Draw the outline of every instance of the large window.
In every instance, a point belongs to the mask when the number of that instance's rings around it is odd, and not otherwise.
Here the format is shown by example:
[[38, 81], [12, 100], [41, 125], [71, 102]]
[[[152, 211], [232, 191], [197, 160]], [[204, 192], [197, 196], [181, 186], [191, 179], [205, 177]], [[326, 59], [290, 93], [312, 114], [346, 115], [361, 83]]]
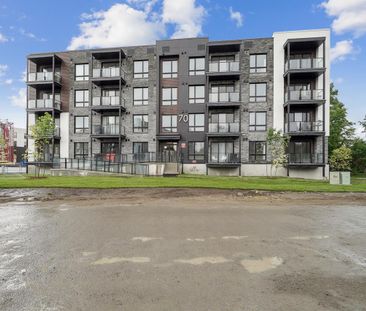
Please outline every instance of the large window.
[[189, 142], [188, 147], [188, 159], [191, 160], [204, 160], [204, 142]]
[[250, 117], [249, 130], [252, 131], [266, 131], [266, 112], [250, 112]]
[[144, 133], [148, 132], [148, 115], [134, 115], [133, 118], [133, 132], [136, 133]]
[[177, 105], [177, 88], [162, 88], [162, 105], [164, 106]]
[[74, 103], [75, 101], [75, 107], [85, 107], [89, 106], [89, 90], [76, 90], [75, 93], [75, 98]]
[[148, 88], [146, 87], [142, 87], [144, 88], [134, 88], [133, 90], [134, 92], [133, 97], [133, 105], [135, 106], [148, 105]]
[[148, 61], [146, 60], [142, 61], [134, 61], [134, 77], [135, 79], [148, 78]]
[[177, 78], [178, 76], [178, 61], [176, 60], [166, 60], [162, 62], [162, 77], [165, 78]]
[[203, 85], [196, 85], [194, 86], [189, 86], [189, 103], [191, 104], [200, 103], [204, 103], [205, 101], [205, 86]]
[[77, 159], [83, 159], [88, 157], [88, 143], [86, 142], [75, 142], [74, 145], [74, 158]]
[[76, 64], [75, 67], [75, 81], [88, 81], [89, 79], [89, 64]]
[[267, 69], [267, 55], [265, 54], [253, 54], [255, 55], [250, 55], [250, 73], [265, 73]]
[[162, 132], [177, 132], [177, 115], [163, 115], [162, 118]]
[[250, 84], [250, 102], [265, 102], [267, 94], [266, 95], [267, 84], [265, 83], [254, 83]]
[[194, 58], [190, 58], [189, 61], [189, 74], [190, 76], [199, 75], [204, 75], [205, 73], [205, 58], [203, 57], [198, 57]]
[[76, 116], [75, 119], [75, 133], [79, 134], [86, 133], [89, 129], [89, 117], [87, 116]]
[[262, 163], [266, 161], [266, 142], [264, 141], [253, 141], [249, 142], [249, 161], [253, 163]]
[[134, 142], [133, 145], [133, 153], [135, 154], [148, 153], [148, 142]]
[[237, 161], [237, 159], [235, 155], [234, 154], [234, 142], [230, 141], [229, 142], [221, 141], [223, 142], [216, 141], [218, 142], [212, 142], [210, 146], [210, 156], [209, 161], [215, 163], [228, 163]]
[[205, 116], [204, 114], [200, 114], [196, 113], [198, 114], [189, 114], [189, 131], [192, 132], [200, 132], [204, 131], [204, 120]]

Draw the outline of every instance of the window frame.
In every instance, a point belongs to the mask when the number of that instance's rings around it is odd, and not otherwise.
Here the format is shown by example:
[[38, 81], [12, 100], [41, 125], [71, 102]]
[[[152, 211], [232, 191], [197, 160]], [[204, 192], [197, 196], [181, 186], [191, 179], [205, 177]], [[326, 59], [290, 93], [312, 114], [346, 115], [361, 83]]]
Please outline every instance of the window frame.
[[[133, 90], [133, 106], [147, 106], [149, 101], [149, 88], [147, 87], [134, 87]], [[135, 100], [135, 91], [137, 90], [141, 90], [142, 99]], [[146, 99], [145, 97], [146, 94]]]
[[[177, 116], [176, 114], [165, 114], [161, 116], [161, 131], [167, 133], [176, 133], [177, 131], [177, 125], [178, 121]], [[164, 118], [168, 118], [169, 116], [170, 122], [170, 126], [164, 126]], [[175, 119], [175, 122], [174, 121], [173, 123], [173, 119]], [[175, 123], [175, 127], [174, 124], [174, 122]]]
[[[88, 133], [89, 129], [89, 116], [75, 116], [74, 119], [74, 133], [77, 134], [83, 134]], [[83, 120], [83, 127], [77, 127], [77, 120], [78, 118], [82, 118]], [[87, 127], [85, 127], [85, 120], [87, 120]]]
[[[174, 106], [178, 104], [178, 88], [176, 87], [163, 87], [161, 93], [162, 91], [161, 101], [161, 105], [164, 106]], [[164, 90], [170, 90], [170, 98], [168, 99], [164, 99]], [[176, 98], [173, 97], [174, 93], [173, 91], [174, 89], [176, 94]]]
[[[267, 130], [267, 112], [265, 111], [253, 111], [249, 112], [249, 131], [254, 132], [262, 132]], [[265, 121], [264, 124], [257, 124], [257, 115], [259, 114], [264, 114], [265, 118], [264, 117]], [[253, 115], [254, 113], [254, 124], [251, 123], [252, 120], [251, 115]], [[262, 129], [257, 129], [259, 128], [264, 128]]]
[[[89, 89], [78, 89], [74, 91], [74, 107], [79, 108], [87, 107], [89, 106], [89, 102], [90, 98]], [[83, 92], [83, 101], [77, 101], [77, 92]], [[87, 91], [87, 100], [85, 100], [85, 94]], [[82, 103], [82, 105], [79, 104]]]
[[[205, 114], [203, 113], [190, 113], [188, 116], [188, 120], [189, 132], [204, 132], [205, 130]], [[197, 117], [199, 116], [203, 116], [203, 124], [197, 125]], [[191, 125], [191, 120], [193, 121], [193, 125]], [[191, 119], [192, 118], [194, 119]]]
[[[148, 142], [133, 142], [133, 150], [132, 148], [133, 154], [142, 154], [150, 152], [148, 150]], [[142, 152], [135, 152], [135, 146], [138, 146], [136, 145], [141, 145]], [[143, 149], [146, 149], [142, 147], [145, 146], [147, 147], [145, 152]]]
[[[148, 114], [134, 114], [133, 117], [133, 133], [148, 133], [149, 129], [149, 121]], [[141, 126], [136, 126], [136, 122], [137, 123], [134, 119], [138, 117], [142, 117], [141, 120]]]
[[[78, 63], [80, 64], [75, 64], [74, 71], [75, 69], [74, 80], [79, 82], [82, 81], [89, 81], [90, 73], [89, 63]], [[79, 66], [83, 66], [83, 75], [77, 75], [77, 67]], [[87, 67], [87, 75], [85, 72], [86, 70], [85, 70]]]
[[[200, 76], [205, 75], [206, 62], [206, 58], [203, 56], [198, 56], [196, 57], [190, 57], [189, 60], [189, 76]], [[197, 59], [203, 59], [203, 69], [197, 69]], [[193, 69], [191, 69], [191, 61], [193, 61]]]
[[[89, 143], [87, 142], [74, 142], [74, 159], [83, 159], [88, 158], [89, 154]], [[83, 153], [76, 153], [77, 147], [76, 149], [77, 144], [81, 144], [83, 147], [82, 149]], [[86, 145], [86, 149], [85, 147]], [[86, 154], [85, 152], [86, 150]]]
[[[162, 78], [165, 79], [173, 79], [178, 78], [178, 61], [177, 59], [174, 59], [170, 60], [162, 60]], [[164, 63], [170, 63], [170, 71], [165, 72], [164, 69]], [[176, 63], [176, 71], [174, 71], [174, 68], [173, 63]]]
[[[205, 85], [189, 85], [188, 92], [189, 98], [188, 102], [190, 103], [188, 104], [204, 104], [205, 102]], [[197, 90], [195, 89], [198, 87], [202, 87], [203, 89], [203, 97], [196, 97]], [[191, 91], [193, 88], [193, 97], [191, 97]]]
[[[192, 142], [188, 142], [188, 160], [193, 161], [204, 161], [205, 157], [205, 142], [203, 141], [190, 141]], [[202, 149], [202, 153], [198, 153], [196, 149], [196, 144], [202, 144], [203, 148]]]
[[[136, 79], [147, 79], [149, 76], [149, 61], [147, 60], [135, 60], [133, 63], [133, 78]], [[134, 66], [138, 63], [142, 63], [142, 71], [140, 72], [136, 72], [136, 67]]]
[[[249, 66], [250, 70], [250, 73], [266, 73], [267, 71], [267, 54], [265, 53], [259, 53], [255, 54], [250, 54], [250, 62]], [[258, 56], [265, 56], [265, 66], [258, 66]], [[253, 57], [255, 58], [254, 65], [253, 67], [252, 65], [251, 58]], [[264, 71], [261, 70], [265, 69], [264, 70]]]
[[[252, 163], [266, 163], [267, 161], [267, 145], [266, 141], [249, 141], [249, 162]], [[263, 144], [264, 146], [264, 153], [257, 153], [257, 145], [259, 144]], [[253, 144], [254, 146], [254, 153], [252, 152], [253, 150]], [[264, 155], [264, 159], [259, 157], [263, 157]]]
[[[255, 83], [250, 83], [249, 86], [249, 100], [251, 103], [256, 102], [266, 102], [267, 100], [267, 83], [265, 82], [259, 82]], [[256, 95], [258, 94], [257, 87], [260, 85], [265, 85], [265, 94], [264, 96]], [[252, 86], [254, 86], [254, 95], [251, 93], [252, 89]]]

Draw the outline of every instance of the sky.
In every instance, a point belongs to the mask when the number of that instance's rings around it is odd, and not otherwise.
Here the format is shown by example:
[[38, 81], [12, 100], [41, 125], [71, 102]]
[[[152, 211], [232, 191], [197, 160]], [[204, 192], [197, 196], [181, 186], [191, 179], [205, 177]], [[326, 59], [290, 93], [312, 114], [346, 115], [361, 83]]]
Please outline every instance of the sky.
[[101, 0], [64, 0], [60, 1], [40, 0], [0, 0], [0, 118], [14, 122], [16, 127], [25, 127], [25, 84], [26, 56], [31, 53], [100, 47], [127, 46], [153, 43], [157, 39], [192, 37], [202, 36], [214, 40], [272, 37], [273, 32], [280, 31], [323, 28], [330, 28], [332, 32], [331, 41], [331, 78], [339, 92], [339, 96], [348, 108], [350, 118], [354, 123], [362, 120], [366, 113], [366, 0], [185, 0], [127, 0], [123, 1]]

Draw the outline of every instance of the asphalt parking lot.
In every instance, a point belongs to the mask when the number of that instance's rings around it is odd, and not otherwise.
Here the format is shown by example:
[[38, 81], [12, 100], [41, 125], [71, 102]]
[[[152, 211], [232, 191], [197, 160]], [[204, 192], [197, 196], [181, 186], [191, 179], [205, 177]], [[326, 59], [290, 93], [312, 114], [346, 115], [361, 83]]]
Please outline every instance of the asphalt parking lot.
[[147, 310], [160, 311], [185, 310], [189, 311], [296, 310], [366, 310], [366, 194], [319, 194], [275, 193], [186, 189], [156, 189], [68, 190], [49, 189], [45, 190], [0, 190], [0, 311], [77, 310]]

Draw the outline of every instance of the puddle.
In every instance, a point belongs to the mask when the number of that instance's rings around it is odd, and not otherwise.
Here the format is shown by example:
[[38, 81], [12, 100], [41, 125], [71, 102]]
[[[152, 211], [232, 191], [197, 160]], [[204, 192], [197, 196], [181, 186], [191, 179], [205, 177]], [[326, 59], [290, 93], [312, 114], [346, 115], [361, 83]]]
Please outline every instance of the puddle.
[[274, 269], [283, 264], [283, 259], [278, 257], [263, 257], [262, 259], [256, 260], [243, 260], [241, 261], [241, 265], [250, 273], [259, 273]]
[[327, 239], [330, 237], [327, 235], [316, 235], [314, 236], [298, 236], [290, 237], [290, 239], [295, 240], [303, 240], [303, 241], [315, 239], [319, 240], [323, 239]]
[[132, 241], [137, 241], [146, 242], [154, 240], [160, 240], [163, 238], [149, 237], [134, 237], [133, 236]]
[[92, 263], [94, 265], [98, 265], [111, 264], [124, 262], [137, 263], [147, 263], [151, 261], [149, 257], [128, 257], [130, 258], [122, 257], [104, 257]]
[[247, 236], [223, 236], [222, 239], [225, 240], [231, 240], [229, 239], [235, 240], [239, 240], [244, 239], [249, 237]]
[[179, 263], [195, 265], [201, 265], [207, 263], [214, 264], [218, 264], [230, 262], [232, 261], [223, 257], [197, 257], [199, 258], [185, 259], [180, 259], [174, 260], [174, 262]]

